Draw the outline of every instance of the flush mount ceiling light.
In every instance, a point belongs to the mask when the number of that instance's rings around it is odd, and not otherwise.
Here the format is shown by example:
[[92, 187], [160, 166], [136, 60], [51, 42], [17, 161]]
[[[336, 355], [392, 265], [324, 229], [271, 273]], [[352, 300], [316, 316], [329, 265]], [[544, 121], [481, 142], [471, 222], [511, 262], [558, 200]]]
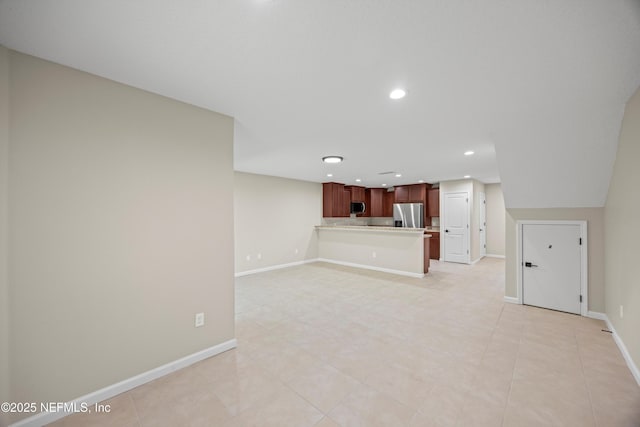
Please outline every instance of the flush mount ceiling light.
[[392, 99], [396, 100], [404, 98], [406, 95], [406, 91], [403, 89], [398, 88], [391, 91], [389, 97]]
[[326, 156], [322, 158], [322, 161], [326, 163], [339, 163], [343, 161], [343, 157], [339, 156]]
[[469, 156], [474, 154], [474, 151], [469, 150], [469, 151], [464, 152], [465, 157], [466, 156]]

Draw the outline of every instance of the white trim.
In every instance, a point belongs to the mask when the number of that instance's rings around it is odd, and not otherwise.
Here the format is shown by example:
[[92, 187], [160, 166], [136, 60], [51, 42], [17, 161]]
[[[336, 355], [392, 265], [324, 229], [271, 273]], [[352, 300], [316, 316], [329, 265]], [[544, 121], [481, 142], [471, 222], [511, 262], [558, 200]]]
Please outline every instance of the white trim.
[[335, 260], [323, 258], [318, 258], [317, 261], [320, 262], [325, 262], [340, 265], [371, 270], [383, 272], [405, 276], [416, 278], [423, 278], [425, 275], [422, 273], [415, 273], [406, 271], [390, 269], [386, 268], [373, 266], [354, 263]]
[[505, 255], [493, 254], [487, 254], [484, 256], [488, 257], [495, 258], [505, 259]]
[[607, 315], [605, 313], [590, 311], [588, 311], [586, 317], [587, 317], [599, 320], [608, 321]]
[[[80, 408], [83, 403], [90, 406], [108, 399], [183, 368], [205, 359], [237, 347], [237, 342], [235, 338], [168, 363], [117, 383], [85, 395], [66, 403], [70, 408], [76, 407]], [[53, 422], [71, 414], [64, 412], [43, 412], [19, 421], [9, 426], [11, 427], [38, 427]]]
[[319, 258], [314, 258], [316, 259], [311, 259], [293, 262], [291, 263], [282, 264], [261, 268], [239, 272], [235, 273], [235, 277], [240, 277], [270, 271], [302, 265], [310, 263], [317, 262]]
[[504, 296], [503, 298], [504, 302], [508, 303], [517, 304], [521, 304], [521, 303], [517, 297]]
[[484, 256], [481, 256], [475, 260], [471, 262], [470, 261], [470, 265], [473, 265], [479, 262]]
[[587, 221], [583, 220], [517, 220], [516, 225], [517, 263], [517, 287], [518, 299], [521, 304], [523, 303], [523, 287], [522, 274], [523, 276], [522, 241], [523, 225], [537, 224], [548, 225], [578, 225], [580, 228], [580, 237], [582, 238], [581, 253], [581, 289], [582, 301], [580, 305], [580, 316], [588, 316], [588, 236]]
[[609, 329], [612, 333], [614, 340], [622, 354], [628, 366], [638, 385], [640, 386], [640, 371], [634, 362], [625, 345], [620, 337], [617, 333], [613, 325], [606, 314], [604, 314], [606, 324]]

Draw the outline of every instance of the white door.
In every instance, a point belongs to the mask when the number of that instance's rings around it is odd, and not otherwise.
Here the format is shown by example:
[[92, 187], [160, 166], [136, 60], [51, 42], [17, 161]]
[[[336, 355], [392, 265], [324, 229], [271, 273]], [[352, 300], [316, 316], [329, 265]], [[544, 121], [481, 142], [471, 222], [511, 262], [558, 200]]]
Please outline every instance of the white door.
[[444, 261], [452, 262], [469, 263], [469, 197], [467, 192], [459, 192], [455, 193], [444, 193], [444, 233], [440, 233], [444, 238]]
[[481, 257], [486, 255], [486, 198], [485, 193], [480, 192], [479, 195], [479, 221], [480, 253]]
[[582, 244], [581, 235], [581, 227], [577, 224], [522, 224], [522, 280], [523, 304], [552, 309], [577, 314], [581, 313]]

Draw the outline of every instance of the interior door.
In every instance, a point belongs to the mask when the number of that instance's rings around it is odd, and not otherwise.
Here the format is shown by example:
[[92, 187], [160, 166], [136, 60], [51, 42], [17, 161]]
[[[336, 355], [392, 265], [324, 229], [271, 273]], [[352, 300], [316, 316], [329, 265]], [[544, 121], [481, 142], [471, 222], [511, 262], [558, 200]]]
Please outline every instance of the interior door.
[[581, 230], [578, 224], [522, 224], [522, 280], [523, 300], [524, 304], [557, 310], [571, 313], [580, 314], [581, 302], [581, 287], [582, 261]]
[[469, 196], [467, 192], [457, 192], [455, 193], [444, 193], [444, 233], [441, 233], [441, 239], [444, 235], [444, 261], [452, 262], [469, 263]]
[[486, 198], [485, 193], [480, 192], [479, 195], [479, 221], [480, 253], [481, 257], [486, 255]]

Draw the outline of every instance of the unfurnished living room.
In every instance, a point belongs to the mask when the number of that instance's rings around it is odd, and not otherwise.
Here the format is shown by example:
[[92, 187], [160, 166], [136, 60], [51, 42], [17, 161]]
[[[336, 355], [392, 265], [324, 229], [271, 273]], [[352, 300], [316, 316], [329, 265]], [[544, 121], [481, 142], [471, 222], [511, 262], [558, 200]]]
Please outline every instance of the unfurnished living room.
[[640, 427], [640, 281], [635, 267], [640, 255], [640, 0], [335, 1], [247, 0], [150, 1], [0, 0], [0, 426], [256, 426], [261, 427], [444, 426], [557, 426]]

